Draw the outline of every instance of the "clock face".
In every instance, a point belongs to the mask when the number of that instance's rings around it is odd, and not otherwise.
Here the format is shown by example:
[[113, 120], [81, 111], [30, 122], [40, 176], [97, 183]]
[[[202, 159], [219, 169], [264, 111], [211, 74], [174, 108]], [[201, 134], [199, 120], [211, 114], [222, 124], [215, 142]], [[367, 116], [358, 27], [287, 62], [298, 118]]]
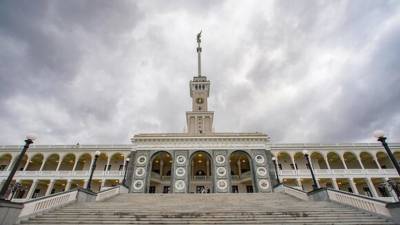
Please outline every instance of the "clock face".
[[196, 101], [198, 104], [202, 104], [204, 102], [203, 98], [197, 98]]

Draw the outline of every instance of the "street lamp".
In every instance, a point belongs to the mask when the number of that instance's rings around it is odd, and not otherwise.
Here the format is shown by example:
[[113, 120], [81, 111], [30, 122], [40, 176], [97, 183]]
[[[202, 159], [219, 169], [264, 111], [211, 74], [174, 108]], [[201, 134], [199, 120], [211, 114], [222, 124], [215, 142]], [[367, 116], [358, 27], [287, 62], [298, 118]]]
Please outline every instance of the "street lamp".
[[98, 158], [100, 154], [100, 151], [96, 151], [95, 154], [94, 162], [93, 162], [91, 170], [90, 175], [87, 186], [88, 191], [89, 190], [91, 190], [91, 183], [94, 171], [96, 167], [96, 163]]
[[13, 167], [1, 190], [0, 193], [0, 199], [5, 200], [6, 200], [7, 196], [6, 197], [8, 189], [17, 170], [20, 163], [25, 155], [25, 154], [29, 147], [33, 142], [36, 138], [34, 135], [27, 135], [26, 137], [25, 144], [23, 148], [15, 162], [14, 161]]
[[312, 166], [311, 165], [309, 157], [308, 152], [307, 150], [303, 150], [303, 153], [307, 162], [308, 166], [310, 170], [313, 182], [313, 186], [312, 184], [313, 190], [314, 190], [318, 189], [318, 185], [316, 180], [315, 177]]
[[277, 180], [278, 183], [276, 184], [280, 185], [280, 182], [278, 173], [277, 166], [276, 157], [272, 157], [272, 160], [274, 164], [275, 170], [275, 172]]
[[400, 168], [399, 164], [396, 159], [389, 147], [387, 143], [386, 144], [386, 139], [387, 139], [384, 135], [384, 131], [380, 130], [376, 130], [374, 133], [374, 137], [376, 137], [378, 141], [380, 141], [385, 149], [388, 155], [397, 171], [397, 172], [400, 176]]
[[127, 184], [125, 184], [126, 182], [126, 178], [128, 166], [128, 164], [130, 160], [130, 158], [127, 158], [126, 161], [125, 166], [124, 170], [125, 168], [124, 176], [122, 184], [125, 185]]

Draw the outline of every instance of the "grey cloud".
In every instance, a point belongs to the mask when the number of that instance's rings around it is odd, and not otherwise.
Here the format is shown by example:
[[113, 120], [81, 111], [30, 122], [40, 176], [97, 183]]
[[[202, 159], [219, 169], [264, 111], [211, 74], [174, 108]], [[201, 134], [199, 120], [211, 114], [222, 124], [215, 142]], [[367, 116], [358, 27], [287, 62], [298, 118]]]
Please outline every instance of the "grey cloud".
[[381, 128], [388, 130], [390, 139], [394, 141], [400, 140], [398, 99], [400, 94], [396, 86], [399, 82], [399, 25], [400, 5], [395, 1], [282, 1], [243, 3], [224, 1], [173, 1], [165, 5], [155, 1], [136, 2], [122, 1], [38, 1], [33, 4], [27, 1], [2, 1], [0, 7], [0, 116], [0, 125], [7, 132], [0, 136], [0, 144], [18, 144], [26, 131], [40, 134], [40, 144], [103, 143], [129, 143], [129, 134], [148, 132], [181, 132], [185, 124], [185, 112], [191, 109], [188, 82], [196, 73], [195, 33], [203, 28], [203, 72], [212, 82], [209, 110], [215, 111], [215, 131], [258, 131], [268, 133], [274, 142], [335, 142], [374, 141], [368, 137], [374, 129]]

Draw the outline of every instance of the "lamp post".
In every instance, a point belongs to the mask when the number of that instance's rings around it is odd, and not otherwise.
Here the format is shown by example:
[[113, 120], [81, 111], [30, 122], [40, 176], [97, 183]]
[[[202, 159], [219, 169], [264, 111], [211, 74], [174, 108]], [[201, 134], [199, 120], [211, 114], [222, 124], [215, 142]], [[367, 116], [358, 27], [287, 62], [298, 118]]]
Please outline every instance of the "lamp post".
[[304, 155], [310, 170], [313, 182], [313, 186], [312, 184], [313, 190], [314, 190], [318, 189], [318, 185], [316, 180], [315, 177], [312, 166], [311, 165], [309, 157], [308, 152], [307, 150], [303, 150], [303, 153]]
[[85, 189], [91, 190], [91, 183], [94, 171], [96, 167], [96, 163], [98, 158], [100, 154], [100, 151], [96, 151], [95, 154], [94, 162], [93, 163], [91, 169], [90, 176], [88, 181], [87, 188]]
[[8, 189], [17, 170], [19, 165], [23, 158], [30, 145], [30, 143], [31, 145], [36, 138], [36, 137], [32, 135], [28, 135], [26, 138], [24, 147], [23, 148], [15, 162], [14, 161], [13, 167], [0, 192], [0, 199], [5, 200], [6, 200], [7, 196], [6, 197]]
[[125, 168], [124, 176], [122, 184], [125, 185], [127, 184], [125, 184], [126, 182], [126, 178], [128, 166], [128, 164], [130, 160], [130, 158], [127, 158], [126, 161], [125, 166], [124, 170]]
[[277, 184], [280, 185], [281, 182], [280, 181], [278, 173], [277, 166], [276, 157], [272, 157], [272, 160], [274, 164], [275, 170], [275, 172], [278, 184], [277, 182]]
[[381, 142], [387, 153], [393, 164], [396, 169], [398, 174], [400, 175], [400, 168], [399, 164], [396, 159], [389, 147], [387, 143], [386, 144], [386, 139], [388, 139], [384, 136], [384, 132], [381, 130], [377, 130], [374, 132], [374, 136], [378, 139], [377, 140]]

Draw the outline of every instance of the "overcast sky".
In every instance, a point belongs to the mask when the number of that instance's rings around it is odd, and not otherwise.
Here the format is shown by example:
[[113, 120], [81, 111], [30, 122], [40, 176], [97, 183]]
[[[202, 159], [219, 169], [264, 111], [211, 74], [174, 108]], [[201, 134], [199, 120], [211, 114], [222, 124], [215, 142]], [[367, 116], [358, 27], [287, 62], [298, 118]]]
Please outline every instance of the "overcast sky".
[[196, 34], [203, 29], [203, 73], [211, 82], [209, 110], [215, 111], [214, 125], [217, 132], [263, 132], [271, 136], [272, 142], [301, 143], [376, 142], [370, 135], [376, 128], [385, 130], [390, 142], [400, 142], [400, 4], [399, 0], [349, 1], [148, 1], [28, 1], [12, 0], [0, 2], [0, 144], [21, 144], [26, 133], [35, 133], [38, 137], [37, 144], [129, 144], [132, 134], [151, 132], [183, 132], [186, 123], [185, 112], [191, 110], [191, 100], [189, 94], [189, 82], [196, 74]]

